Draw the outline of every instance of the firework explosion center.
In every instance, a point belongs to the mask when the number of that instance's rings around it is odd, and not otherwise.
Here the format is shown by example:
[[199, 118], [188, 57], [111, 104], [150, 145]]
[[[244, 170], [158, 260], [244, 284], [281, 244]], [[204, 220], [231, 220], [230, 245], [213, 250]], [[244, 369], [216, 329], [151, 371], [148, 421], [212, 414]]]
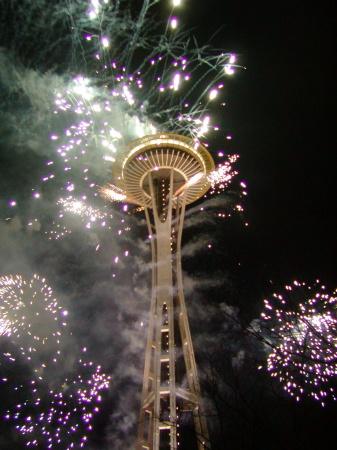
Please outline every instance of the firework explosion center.
[[146, 353], [140, 416], [137, 444], [137, 450], [146, 449], [162, 449], [193, 448], [193, 441], [197, 450], [209, 449], [209, 441], [206, 420], [203, 409], [195, 359], [184, 298], [181, 264], [181, 242], [185, 207], [203, 196], [211, 186], [207, 178], [214, 169], [214, 161], [205, 147], [195, 140], [176, 134], [156, 134], [143, 137], [130, 143], [124, 152], [119, 155], [114, 166], [114, 184], [125, 193], [127, 201], [144, 207], [152, 251], [152, 294], [149, 330]]

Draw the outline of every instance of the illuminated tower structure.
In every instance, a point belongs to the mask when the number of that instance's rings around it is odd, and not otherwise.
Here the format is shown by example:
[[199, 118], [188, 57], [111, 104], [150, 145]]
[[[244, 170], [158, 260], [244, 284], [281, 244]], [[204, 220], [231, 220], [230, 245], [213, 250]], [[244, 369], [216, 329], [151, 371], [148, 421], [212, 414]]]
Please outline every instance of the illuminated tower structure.
[[148, 338], [145, 365], [137, 446], [137, 450], [145, 449], [158, 450], [196, 449], [201, 450], [210, 448], [206, 420], [203, 409], [195, 359], [184, 298], [181, 264], [181, 241], [185, 206], [195, 201], [205, 194], [210, 186], [207, 177], [214, 168], [214, 163], [212, 157], [204, 146], [190, 138], [174, 134], [155, 134], [138, 139], [130, 143], [124, 152], [117, 157], [114, 170], [114, 181], [117, 187], [123, 190], [129, 202], [144, 206], [152, 250], [152, 296]]

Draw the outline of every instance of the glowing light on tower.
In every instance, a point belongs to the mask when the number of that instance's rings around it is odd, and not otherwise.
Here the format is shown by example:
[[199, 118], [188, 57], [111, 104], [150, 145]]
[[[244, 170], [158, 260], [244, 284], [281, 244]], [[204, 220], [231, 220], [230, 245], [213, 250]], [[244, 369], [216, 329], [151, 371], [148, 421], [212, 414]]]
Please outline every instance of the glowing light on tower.
[[177, 449], [183, 435], [192, 428], [197, 441], [196, 446], [199, 450], [209, 448], [207, 425], [204, 414], [196, 365], [183, 293], [183, 284], [181, 266], [181, 243], [185, 206], [203, 196], [212, 185], [208, 178], [214, 169], [213, 159], [204, 146], [190, 138], [174, 134], [157, 134], [143, 137], [130, 143], [125, 152], [118, 155], [114, 168], [114, 181], [118, 188], [123, 191], [131, 202], [144, 207], [152, 249], [152, 296], [150, 322], [145, 364], [137, 449]]

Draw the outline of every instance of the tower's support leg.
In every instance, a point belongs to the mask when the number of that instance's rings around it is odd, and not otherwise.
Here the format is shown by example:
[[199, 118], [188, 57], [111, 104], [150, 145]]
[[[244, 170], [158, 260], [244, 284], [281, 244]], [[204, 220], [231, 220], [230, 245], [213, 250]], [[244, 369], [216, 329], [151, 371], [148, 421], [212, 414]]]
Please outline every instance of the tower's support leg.
[[[178, 199], [174, 218], [172, 206], [173, 201], [172, 196], [175, 171], [171, 170], [169, 179], [158, 181], [150, 177], [149, 182], [153, 203], [153, 224], [148, 210], [146, 210], [146, 217], [151, 238], [153, 270], [152, 279], [153, 284], [152, 291], [151, 311], [146, 356], [137, 449], [166, 450], [184, 449], [182, 445], [178, 447], [180, 433], [184, 433], [185, 427], [193, 428], [197, 450], [210, 449], [206, 421], [204, 416], [195, 360], [183, 293], [180, 251], [185, 204], [185, 198]], [[187, 388], [184, 382], [187, 378]]]

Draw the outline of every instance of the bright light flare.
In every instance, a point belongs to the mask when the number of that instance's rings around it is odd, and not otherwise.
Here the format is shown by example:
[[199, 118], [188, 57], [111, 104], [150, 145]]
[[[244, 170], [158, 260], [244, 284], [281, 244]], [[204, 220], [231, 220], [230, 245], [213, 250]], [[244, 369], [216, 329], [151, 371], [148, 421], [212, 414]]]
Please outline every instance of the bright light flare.
[[105, 48], [109, 47], [110, 43], [109, 39], [107, 37], [103, 37], [102, 39], [101, 37], [101, 42], [103, 47]]
[[210, 121], [210, 117], [208, 116], [206, 116], [202, 122], [202, 124], [197, 133], [197, 137], [200, 137], [206, 134], [208, 130]]
[[229, 59], [229, 64], [234, 64], [236, 60], [236, 56], [233, 54], [232, 54]]
[[211, 100], [212, 100], [216, 98], [218, 94], [218, 90], [216, 89], [212, 89], [209, 94], [210, 101]]
[[178, 19], [176, 18], [172, 18], [170, 22], [170, 25], [172, 29], [176, 29], [178, 25]]
[[176, 92], [178, 90], [180, 85], [180, 81], [181, 77], [179, 73], [177, 73], [174, 75], [173, 82], [173, 88]]
[[224, 66], [224, 70], [227, 75], [233, 75], [235, 72], [235, 70], [234, 70], [232, 65], [231, 64], [227, 64]]

